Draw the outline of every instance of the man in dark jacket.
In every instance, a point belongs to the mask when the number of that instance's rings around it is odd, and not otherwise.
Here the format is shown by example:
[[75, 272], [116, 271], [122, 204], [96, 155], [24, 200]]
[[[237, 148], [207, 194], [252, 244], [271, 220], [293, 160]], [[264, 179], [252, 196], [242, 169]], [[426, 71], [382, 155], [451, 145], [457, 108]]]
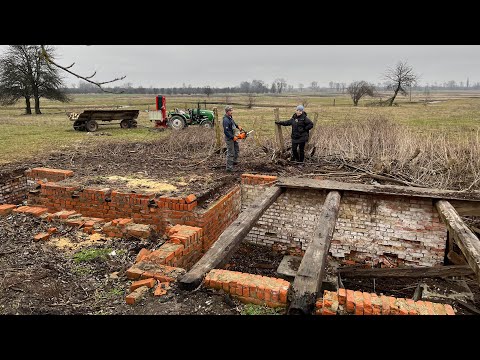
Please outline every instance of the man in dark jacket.
[[223, 118], [223, 126], [225, 137], [225, 141], [227, 146], [226, 163], [226, 171], [230, 172], [234, 171], [233, 166], [238, 164], [238, 160], [239, 150], [239, 146], [237, 140], [241, 137], [235, 136], [235, 127], [241, 131], [243, 129], [235, 123], [232, 116], [233, 108], [229, 105], [225, 107], [225, 114]]
[[[292, 131], [291, 135], [292, 143], [292, 156], [291, 160], [294, 161], [304, 162], [304, 153], [305, 145], [309, 138], [309, 132], [313, 127], [313, 122], [308, 118], [303, 106], [302, 105], [298, 105], [295, 112], [290, 120], [282, 121], [276, 121], [275, 123], [279, 125], [288, 126], [292, 126]], [[299, 148], [300, 152], [297, 152], [297, 148]]]

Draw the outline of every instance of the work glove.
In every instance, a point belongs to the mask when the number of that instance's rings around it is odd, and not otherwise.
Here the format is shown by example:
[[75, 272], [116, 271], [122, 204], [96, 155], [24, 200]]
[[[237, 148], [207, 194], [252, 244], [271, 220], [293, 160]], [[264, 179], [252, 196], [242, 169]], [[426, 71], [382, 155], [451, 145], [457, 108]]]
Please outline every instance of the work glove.
[[238, 139], [238, 137], [236, 136], [235, 137], [234, 135], [233, 140], [235, 143]]

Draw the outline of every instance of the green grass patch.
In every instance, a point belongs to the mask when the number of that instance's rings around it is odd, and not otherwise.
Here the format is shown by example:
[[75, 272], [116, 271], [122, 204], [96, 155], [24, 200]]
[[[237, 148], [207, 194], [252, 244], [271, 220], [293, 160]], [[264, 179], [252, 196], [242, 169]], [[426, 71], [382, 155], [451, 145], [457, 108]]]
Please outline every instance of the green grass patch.
[[85, 249], [78, 252], [73, 255], [73, 258], [75, 262], [79, 263], [84, 262], [88, 262], [93, 261], [98, 259], [105, 260], [107, 259], [107, 255], [112, 252], [112, 251], [113, 250], [108, 248], [104, 249], [88, 248], [90, 249]]
[[241, 312], [242, 315], [280, 315], [284, 313], [286, 309], [282, 308], [271, 308], [266, 306], [253, 304], [245, 304]]

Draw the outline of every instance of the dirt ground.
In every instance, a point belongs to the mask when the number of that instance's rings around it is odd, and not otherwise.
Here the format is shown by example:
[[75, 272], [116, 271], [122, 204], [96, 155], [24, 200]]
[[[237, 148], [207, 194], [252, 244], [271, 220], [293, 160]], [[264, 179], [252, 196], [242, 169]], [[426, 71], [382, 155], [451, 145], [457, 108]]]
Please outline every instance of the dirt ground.
[[[162, 239], [152, 242], [143, 242], [138, 239], [120, 239], [90, 238], [61, 223], [46, 224], [37, 218], [21, 214], [14, 214], [0, 218], [0, 314], [206, 314], [227, 315], [242, 314], [244, 306], [229, 296], [202, 288], [192, 292], [183, 291], [174, 284], [167, 295], [157, 299], [151, 294], [135, 306], [126, 305], [125, 300], [130, 282], [125, 276], [125, 272], [133, 263], [140, 248], [155, 249], [161, 245]], [[255, 173], [286, 176], [321, 176], [333, 180], [370, 183], [375, 181], [332, 163], [314, 163], [307, 157], [304, 165], [288, 162], [288, 154], [280, 158], [268, 149], [256, 152], [245, 143], [241, 145], [240, 163], [233, 174], [225, 173], [225, 155], [213, 152], [211, 143], [199, 141], [196, 145], [188, 145], [180, 138], [175, 141], [166, 139], [148, 144], [122, 143], [91, 149], [78, 148], [45, 154], [27, 162], [5, 165], [0, 169], [2, 173], [21, 168], [49, 167], [74, 171], [75, 176], [64, 182], [83, 186], [106, 187], [141, 192], [152, 192], [175, 196], [195, 194], [204, 208], [224, 194], [235, 184], [240, 183], [240, 173]], [[229, 261], [227, 269], [275, 277], [276, 269], [284, 254], [267, 251], [262, 247], [243, 243]], [[379, 280], [343, 279], [346, 288], [380, 292], [397, 297], [412, 297], [419, 281], [390, 279]], [[33, 242], [33, 236], [55, 225], [59, 230], [55, 237], [61, 240]], [[473, 279], [467, 279], [468, 285], [474, 294], [474, 301], [464, 301], [480, 309], [480, 290]], [[446, 288], [447, 284], [442, 279], [421, 279], [435, 289]], [[470, 314], [474, 312], [452, 300], [451, 305], [461, 314]], [[195, 132], [186, 131], [182, 136], [194, 136]]]

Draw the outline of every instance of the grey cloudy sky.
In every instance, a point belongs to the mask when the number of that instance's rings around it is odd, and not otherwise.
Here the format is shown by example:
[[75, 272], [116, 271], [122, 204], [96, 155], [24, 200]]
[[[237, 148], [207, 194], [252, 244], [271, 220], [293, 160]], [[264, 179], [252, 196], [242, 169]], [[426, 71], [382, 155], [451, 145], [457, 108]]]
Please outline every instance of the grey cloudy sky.
[[[392, 67], [400, 60], [406, 60], [421, 77], [421, 84], [453, 80], [465, 82], [468, 76], [470, 83], [480, 81], [480, 45], [474, 45], [96, 45], [92, 46], [76, 45], [57, 45], [58, 61], [65, 65], [75, 62], [74, 70], [82, 74], [90, 74], [97, 70], [96, 80], [102, 81], [125, 75], [127, 76], [121, 83], [130, 82], [132, 86], [157, 87], [169, 87], [186, 85], [219, 87], [239, 85], [243, 81], [262, 80], [270, 85], [275, 78], [284, 78], [288, 83], [297, 87], [300, 82], [306, 86], [316, 80], [321, 86], [327, 86], [330, 81], [350, 83], [355, 80], [364, 80], [375, 83], [382, 82], [382, 74], [388, 67]], [[69, 85], [73, 83], [78, 84], [78, 79], [68, 76], [65, 81]]]

